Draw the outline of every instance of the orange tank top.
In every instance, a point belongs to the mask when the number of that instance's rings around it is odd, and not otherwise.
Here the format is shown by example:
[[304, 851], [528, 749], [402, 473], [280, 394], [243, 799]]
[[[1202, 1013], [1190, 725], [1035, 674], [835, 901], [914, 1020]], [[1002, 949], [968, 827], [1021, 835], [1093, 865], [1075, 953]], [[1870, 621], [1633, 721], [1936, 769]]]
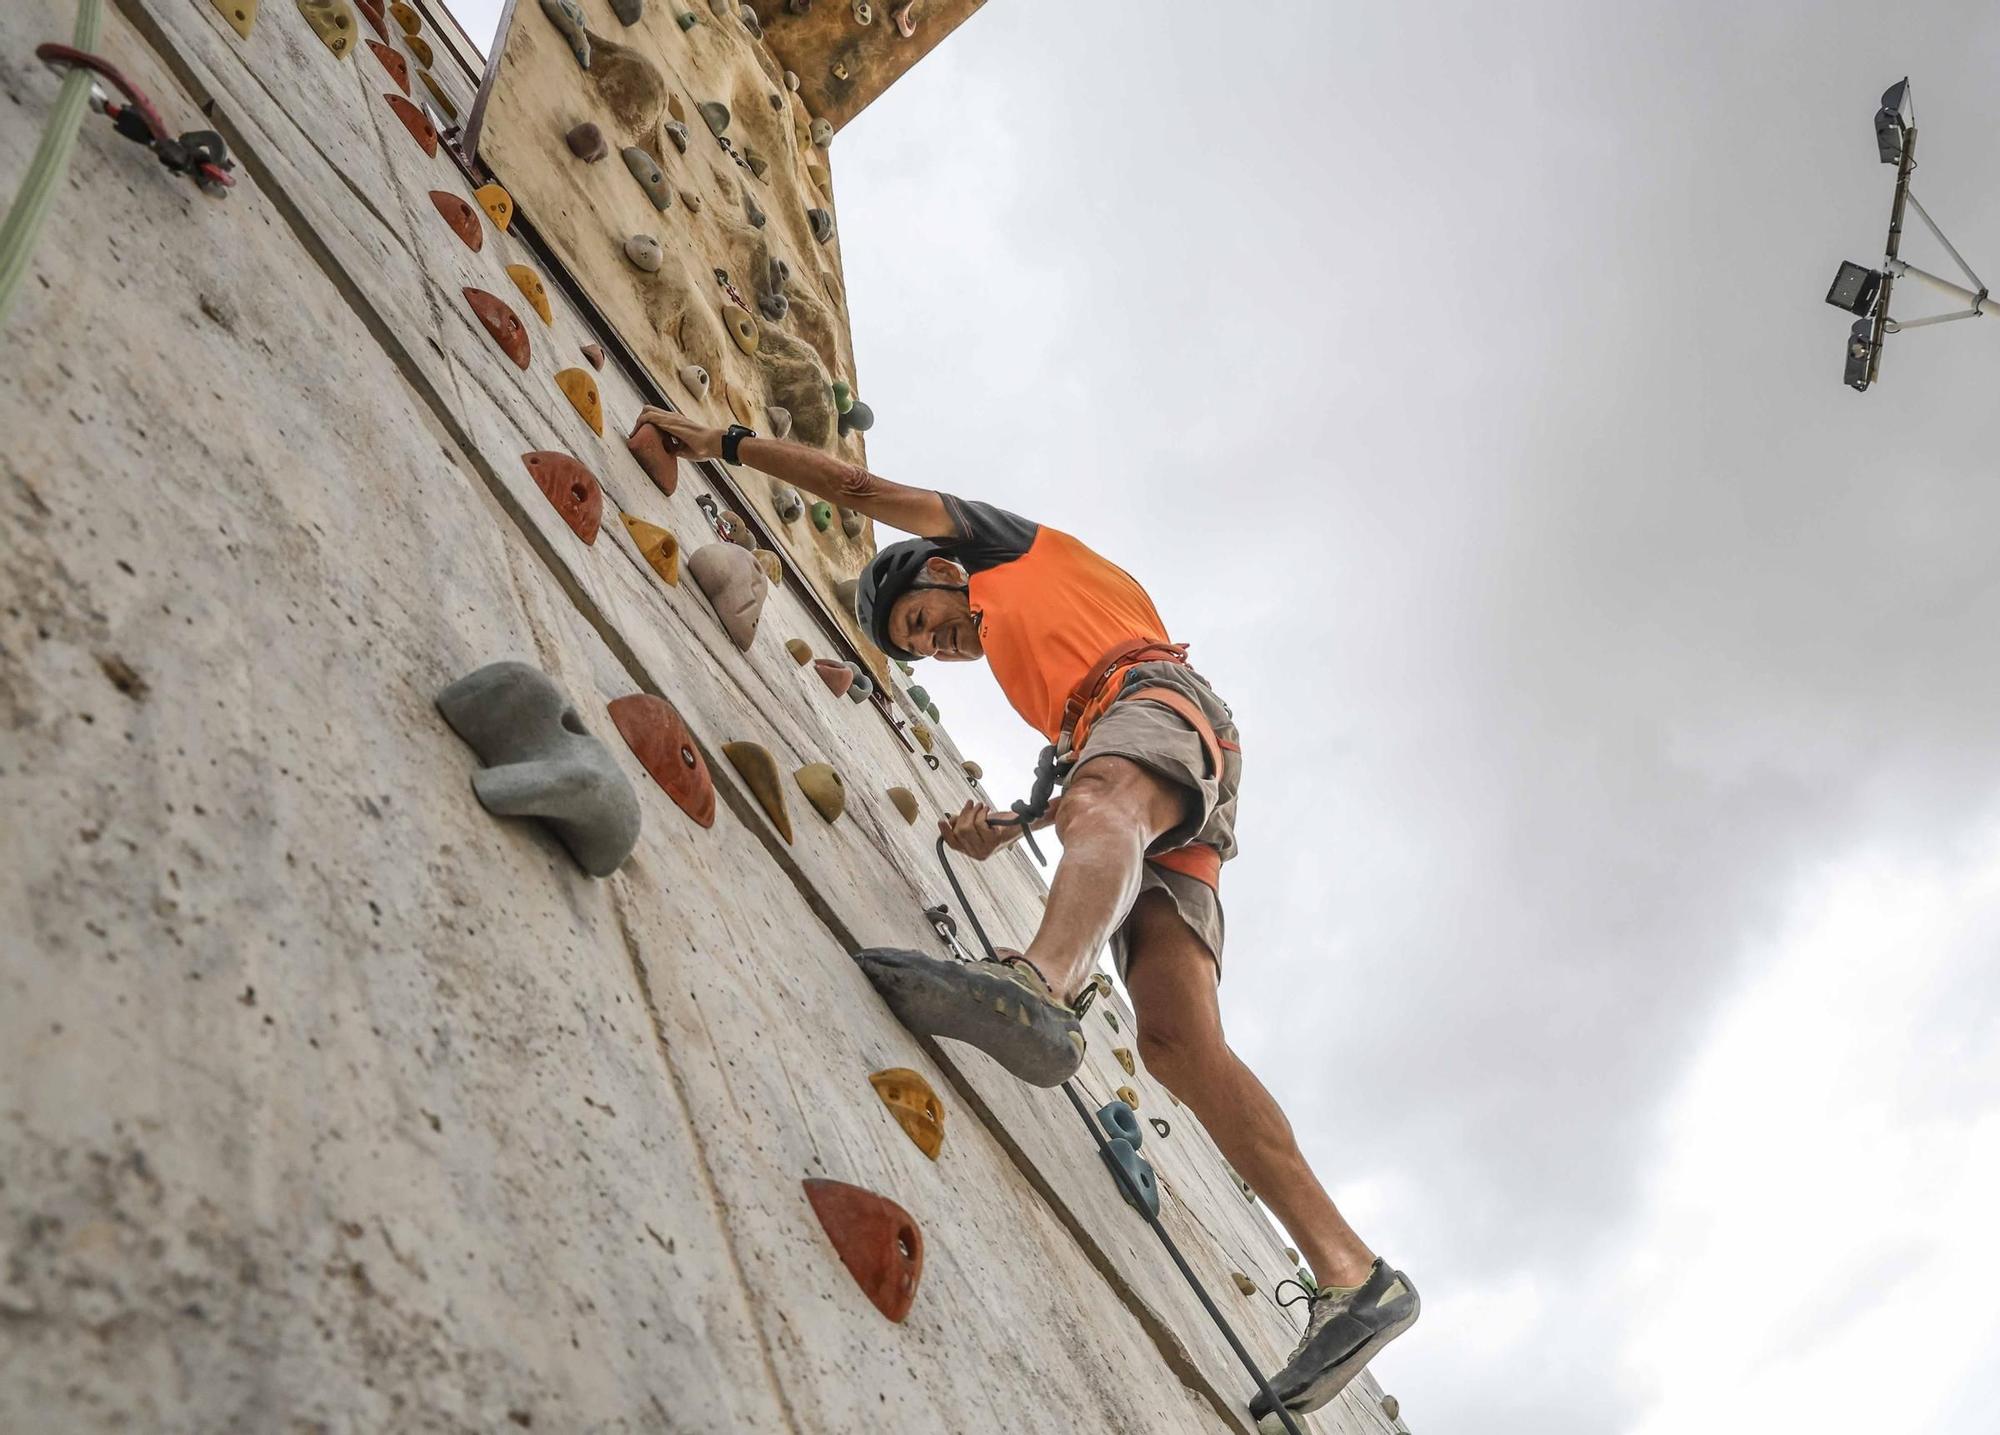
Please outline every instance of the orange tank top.
[[1041, 524], [1031, 545], [1020, 557], [969, 575], [969, 602], [978, 619], [982, 649], [994, 675], [1013, 708], [1052, 743], [1058, 740], [1066, 698], [1102, 655], [1133, 640], [1171, 641], [1150, 597], [1131, 576], [1071, 536]]

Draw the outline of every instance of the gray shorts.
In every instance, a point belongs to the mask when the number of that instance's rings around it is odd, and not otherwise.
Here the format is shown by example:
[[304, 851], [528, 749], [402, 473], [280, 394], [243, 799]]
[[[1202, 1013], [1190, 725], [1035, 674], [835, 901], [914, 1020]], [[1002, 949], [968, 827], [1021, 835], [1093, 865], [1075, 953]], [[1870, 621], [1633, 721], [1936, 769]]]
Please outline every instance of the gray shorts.
[[[1241, 769], [1241, 752], [1225, 748], [1221, 773], [1210, 772], [1200, 736], [1179, 714], [1160, 704], [1122, 696], [1150, 686], [1174, 688], [1196, 701], [1220, 740], [1232, 743], [1239, 741], [1230, 710], [1193, 669], [1169, 661], [1133, 665], [1124, 680], [1120, 697], [1088, 728], [1085, 745], [1064, 782], [1095, 757], [1114, 755], [1127, 758], [1178, 785], [1187, 795], [1187, 820], [1154, 843], [1150, 851], [1159, 854], [1195, 840], [1216, 847], [1225, 863], [1237, 852], [1234, 823]], [[1148, 862], [1143, 868], [1141, 891], [1160, 889], [1169, 896], [1184, 921], [1205, 944], [1216, 963], [1219, 978], [1225, 919], [1216, 893], [1198, 879]], [[1123, 923], [1111, 941], [1120, 979], [1126, 976], [1129, 958], [1126, 928]]]

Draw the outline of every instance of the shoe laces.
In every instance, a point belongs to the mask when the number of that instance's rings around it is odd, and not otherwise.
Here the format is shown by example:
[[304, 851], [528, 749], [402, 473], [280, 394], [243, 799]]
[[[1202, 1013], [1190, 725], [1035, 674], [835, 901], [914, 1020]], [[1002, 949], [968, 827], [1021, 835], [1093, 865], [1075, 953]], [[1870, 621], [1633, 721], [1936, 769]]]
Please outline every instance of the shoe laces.
[[[1327, 1290], [1288, 1278], [1277, 1286], [1273, 1293], [1281, 1307], [1288, 1307], [1303, 1299], [1308, 1303], [1308, 1320], [1304, 1331], [1287, 1361], [1287, 1366], [1302, 1354], [1308, 1344], [1344, 1306], [1341, 1296], [1351, 1296], [1353, 1292]], [[1287, 1298], [1283, 1297], [1284, 1288], [1289, 1285], [1295, 1288], [1299, 1294]]]

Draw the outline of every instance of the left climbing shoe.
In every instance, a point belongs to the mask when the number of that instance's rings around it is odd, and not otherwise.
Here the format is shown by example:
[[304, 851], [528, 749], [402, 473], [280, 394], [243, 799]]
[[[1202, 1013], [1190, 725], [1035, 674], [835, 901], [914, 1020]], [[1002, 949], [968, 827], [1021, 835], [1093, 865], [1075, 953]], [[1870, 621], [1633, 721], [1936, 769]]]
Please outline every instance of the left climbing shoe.
[[907, 949], [873, 948], [855, 952], [855, 960], [901, 1022], [915, 1034], [949, 1037], [979, 1048], [1024, 1082], [1043, 1087], [1056, 1087], [1080, 1068], [1085, 1042], [1076, 1012], [1055, 999], [1033, 967], [1024, 961], [950, 961]]
[[[1322, 1287], [1309, 1295], [1309, 1317], [1306, 1331], [1285, 1367], [1270, 1379], [1270, 1386], [1288, 1411], [1307, 1414], [1330, 1402], [1369, 1362], [1380, 1349], [1414, 1323], [1420, 1311], [1420, 1298], [1411, 1280], [1378, 1258], [1362, 1286], [1350, 1288]], [[1252, 1417], [1261, 1420], [1273, 1411], [1260, 1389], [1249, 1405]]]

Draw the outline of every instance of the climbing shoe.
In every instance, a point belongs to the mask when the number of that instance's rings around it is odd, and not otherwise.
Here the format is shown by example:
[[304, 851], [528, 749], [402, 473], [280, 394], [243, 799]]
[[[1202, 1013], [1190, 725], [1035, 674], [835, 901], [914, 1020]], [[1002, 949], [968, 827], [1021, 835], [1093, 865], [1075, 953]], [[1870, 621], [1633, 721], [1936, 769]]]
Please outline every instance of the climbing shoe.
[[1053, 998], [1037, 971], [1024, 960], [972, 962], [944, 959], [905, 949], [873, 948], [855, 952], [855, 960], [901, 1022], [916, 1035], [949, 1037], [979, 1048], [1024, 1082], [1052, 1088], [1075, 1073], [1083, 1058], [1084, 1040], [1076, 1012]]
[[[1418, 1293], [1407, 1277], [1377, 1258], [1365, 1283], [1355, 1288], [1322, 1287], [1306, 1293], [1310, 1308], [1306, 1330], [1285, 1367], [1270, 1379], [1270, 1386], [1290, 1412], [1309, 1413], [1330, 1402], [1369, 1362], [1380, 1349], [1414, 1323], [1421, 1307]], [[1249, 1404], [1252, 1416], [1260, 1420], [1273, 1410], [1260, 1390]]]

